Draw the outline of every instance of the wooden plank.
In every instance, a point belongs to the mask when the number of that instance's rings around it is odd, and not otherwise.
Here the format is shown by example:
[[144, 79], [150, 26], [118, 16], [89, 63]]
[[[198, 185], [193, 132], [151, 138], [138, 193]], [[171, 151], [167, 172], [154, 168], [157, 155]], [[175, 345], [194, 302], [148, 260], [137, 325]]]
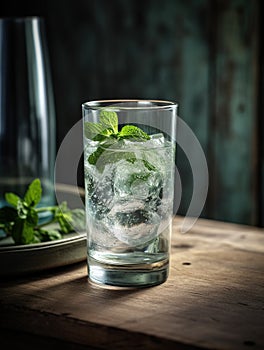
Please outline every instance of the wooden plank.
[[215, 89], [212, 96], [215, 98], [209, 142], [212, 150], [211, 159], [212, 163], [211, 172], [211, 186], [213, 193], [211, 200], [212, 216], [217, 219], [243, 223], [257, 224], [257, 153], [256, 149], [257, 135], [256, 127], [257, 115], [257, 103], [258, 73], [256, 68], [258, 61], [258, 1], [235, 0], [229, 1], [220, 1], [216, 1], [216, 22], [212, 25], [216, 26], [216, 39], [214, 56], [215, 64]]
[[226, 350], [241, 349], [250, 345], [259, 350], [264, 348], [264, 317], [263, 313], [264, 293], [263, 271], [264, 267], [264, 239], [263, 230], [247, 226], [236, 225], [200, 219], [190, 233], [182, 235], [178, 233], [183, 219], [175, 218], [172, 242], [172, 259], [170, 276], [166, 283], [152, 288], [129, 290], [117, 290], [100, 288], [87, 282], [87, 269], [84, 263], [34, 276], [1, 282], [0, 309], [1, 314], [0, 328], [30, 332], [45, 338], [49, 337], [68, 342], [100, 348], [131, 349], [135, 347], [145, 349], [216, 349]]

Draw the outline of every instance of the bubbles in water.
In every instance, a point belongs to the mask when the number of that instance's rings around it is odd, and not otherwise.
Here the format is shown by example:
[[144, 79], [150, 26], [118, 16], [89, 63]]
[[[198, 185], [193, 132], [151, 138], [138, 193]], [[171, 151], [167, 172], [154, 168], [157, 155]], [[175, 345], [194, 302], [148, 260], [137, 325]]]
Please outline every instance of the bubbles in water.
[[[97, 242], [101, 242], [105, 246], [117, 246], [118, 243], [133, 246], [143, 244], [155, 238], [160, 232], [160, 228], [167, 224], [168, 213], [167, 198], [164, 199], [164, 192], [168, 175], [166, 171], [170, 158], [166, 157], [166, 150], [164, 138], [162, 134], [152, 135], [151, 140], [144, 142], [134, 142], [126, 140], [123, 144], [121, 149], [117, 150], [118, 154], [112, 161], [111, 157], [114, 153], [113, 150], [107, 154], [108, 150], [104, 154], [104, 159], [108, 161], [104, 166], [102, 172], [96, 171], [96, 167], [87, 165], [86, 174], [86, 186], [88, 202], [87, 207], [90, 218], [94, 221], [91, 234]], [[129, 148], [129, 152], [125, 151]]]

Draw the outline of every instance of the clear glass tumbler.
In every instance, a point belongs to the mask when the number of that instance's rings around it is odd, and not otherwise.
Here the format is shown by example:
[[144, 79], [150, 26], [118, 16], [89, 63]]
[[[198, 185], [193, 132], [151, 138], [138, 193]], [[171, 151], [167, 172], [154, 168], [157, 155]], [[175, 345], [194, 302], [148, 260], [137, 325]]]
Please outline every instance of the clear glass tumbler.
[[156, 285], [166, 281], [169, 271], [171, 231], [173, 211], [176, 134], [177, 104], [169, 101], [141, 100], [111, 100], [107, 101], [92, 101], [83, 104], [84, 159], [86, 215], [87, 225], [88, 269], [89, 279], [97, 284], [125, 287], [136, 287]]
[[6, 205], [4, 198], [6, 192], [14, 192], [18, 195], [23, 196], [28, 186], [34, 178], [40, 178], [43, 190], [42, 199], [40, 205], [50, 205], [55, 202], [54, 187], [54, 169], [56, 150], [55, 112], [52, 83], [44, 19], [36, 17], [24, 17], [22, 18], [10, 18], [0, 19], [0, 121], [0, 207]]

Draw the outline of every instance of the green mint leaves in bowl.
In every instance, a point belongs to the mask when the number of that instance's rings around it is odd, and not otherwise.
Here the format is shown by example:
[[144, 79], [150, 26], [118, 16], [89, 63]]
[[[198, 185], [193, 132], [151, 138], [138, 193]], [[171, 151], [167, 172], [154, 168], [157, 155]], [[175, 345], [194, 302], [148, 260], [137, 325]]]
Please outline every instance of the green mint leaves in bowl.
[[[85, 229], [85, 213], [83, 209], [69, 209], [66, 202], [64, 202], [59, 205], [44, 207], [37, 207], [42, 197], [42, 188], [40, 179], [35, 179], [30, 184], [23, 198], [11, 192], [5, 194], [6, 202], [10, 205], [0, 208], [0, 227], [7, 235], [12, 237], [16, 245], [21, 245], [25, 244], [38, 243], [60, 239], [66, 234], [74, 232], [75, 228], [81, 229]], [[45, 222], [40, 221], [40, 215], [45, 212], [47, 212], [49, 219]]]

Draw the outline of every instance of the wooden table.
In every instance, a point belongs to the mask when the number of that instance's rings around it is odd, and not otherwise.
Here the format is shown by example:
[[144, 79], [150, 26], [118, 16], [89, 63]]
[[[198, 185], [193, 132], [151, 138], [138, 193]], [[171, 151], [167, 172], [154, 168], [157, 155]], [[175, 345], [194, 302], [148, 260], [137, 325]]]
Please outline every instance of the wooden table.
[[54, 349], [61, 345], [66, 349], [231, 349], [264, 349], [264, 234], [263, 229], [214, 221], [199, 219], [191, 231], [185, 234], [180, 233], [179, 228], [182, 223], [182, 218], [178, 217], [174, 219], [174, 228], [172, 240], [172, 253], [170, 277], [164, 284], [155, 287], [133, 290], [112, 290], [100, 288], [89, 283], [87, 279], [87, 270], [85, 262], [36, 275], [1, 281], [0, 311], [1, 349], [16, 345], [21, 349]]

